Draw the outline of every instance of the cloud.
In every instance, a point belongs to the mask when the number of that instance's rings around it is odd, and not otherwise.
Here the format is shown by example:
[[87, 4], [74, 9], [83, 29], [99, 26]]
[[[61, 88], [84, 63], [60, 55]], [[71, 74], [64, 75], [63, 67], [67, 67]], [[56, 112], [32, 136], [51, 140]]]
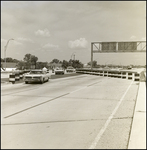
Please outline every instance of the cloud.
[[136, 39], [136, 35], [135, 37], [134, 35], [129, 38], [132, 40]]
[[24, 45], [20, 42], [15, 40], [13, 41], [14, 43], [14, 45]]
[[39, 36], [50, 37], [50, 33], [48, 29], [40, 30], [40, 29], [36, 31], [35, 30], [35, 35]]
[[88, 43], [86, 39], [85, 38], [82, 38], [78, 39], [74, 41], [69, 41], [68, 44], [70, 48], [86, 48], [87, 47], [87, 43]]
[[32, 40], [29, 38], [20, 37], [16, 39], [19, 41], [24, 41], [34, 43], [33, 40]]
[[43, 48], [58, 48], [60, 46], [56, 45], [55, 45], [48, 43], [44, 45]]

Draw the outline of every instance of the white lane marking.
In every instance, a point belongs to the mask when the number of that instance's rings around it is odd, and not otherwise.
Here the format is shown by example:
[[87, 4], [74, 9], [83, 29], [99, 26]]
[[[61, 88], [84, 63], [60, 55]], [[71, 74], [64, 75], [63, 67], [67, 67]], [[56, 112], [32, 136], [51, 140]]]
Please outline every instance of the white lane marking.
[[96, 146], [101, 137], [105, 131], [108, 126], [114, 115], [118, 109], [126, 94], [131, 86], [133, 82], [133, 80], [131, 83], [124, 94], [123, 95], [115, 108], [112, 113], [107, 120], [105, 124], [97, 135], [95, 139], [89, 148], [90, 149], [94, 149]]
[[74, 91], [70, 92], [70, 94], [81, 90], [87, 88], [87, 86], [84, 87], [79, 89], [78, 89]]
[[98, 83], [101, 82], [101, 81], [93, 83], [89, 85], [88, 85], [76, 90], [69, 93], [70, 94], [81, 90], [93, 85]]

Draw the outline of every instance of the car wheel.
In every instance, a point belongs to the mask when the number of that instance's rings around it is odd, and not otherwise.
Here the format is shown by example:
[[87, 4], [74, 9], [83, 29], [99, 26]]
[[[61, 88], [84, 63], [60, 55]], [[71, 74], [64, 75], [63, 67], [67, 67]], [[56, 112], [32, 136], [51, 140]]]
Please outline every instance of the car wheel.
[[28, 81], [25, 81], [25, 84], [28, 84]]
[[41, 81], [41, 84], [45, 83], [44, 82], [44, 77]]

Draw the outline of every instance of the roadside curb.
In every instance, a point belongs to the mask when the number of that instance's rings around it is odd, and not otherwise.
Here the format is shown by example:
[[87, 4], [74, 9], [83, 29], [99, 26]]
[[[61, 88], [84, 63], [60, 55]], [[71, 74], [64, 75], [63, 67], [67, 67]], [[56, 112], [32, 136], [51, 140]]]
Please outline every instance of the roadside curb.
[[139, 89], [136, 103], [133, 119], [131, 132], [130, 137], [128, 148], [129, 149], [146, 149], [146, 82], [140, 82], [139, 87]]

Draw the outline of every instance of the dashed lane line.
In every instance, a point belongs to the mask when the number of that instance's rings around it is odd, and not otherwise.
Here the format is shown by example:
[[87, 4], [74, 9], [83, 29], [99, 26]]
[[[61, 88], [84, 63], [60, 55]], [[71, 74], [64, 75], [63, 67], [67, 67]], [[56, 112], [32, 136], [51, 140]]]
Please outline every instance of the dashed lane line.
[[52, 99], [46, 101], [35, 105], [22, 110], [12, 114], [5, 117], [3, 118], [8, 118], [15, 115], [25, 111], [33, 108], [46, 103], [59, 98], [69, 94], [70, 93], [66, 93], [66, 94], [61, 95]]
[[80, 89], [76, 90], [72, 92], [67, 93], [59, 96], [46, 101], [35, 105], [22, 110], [12, 114], [4, 117], [4, 118], [8, 118], [15, 115], [23, 112], [33, 108], [41, 105], [56, 99], [60, 98], [64, 96], [78, 91], [86, 88], [93, 85], [98, 83], [102, 81], [100, 81], [95, 83], [94, 83], [86, 86]]

